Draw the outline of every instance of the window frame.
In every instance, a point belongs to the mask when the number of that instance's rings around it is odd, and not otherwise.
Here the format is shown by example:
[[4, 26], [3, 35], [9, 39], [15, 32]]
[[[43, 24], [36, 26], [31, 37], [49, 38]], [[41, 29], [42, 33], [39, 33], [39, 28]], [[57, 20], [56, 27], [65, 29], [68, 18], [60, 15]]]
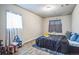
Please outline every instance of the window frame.
[[[53, 32], [58, 33], [62, 33], [62, 21], [61, 19], [57, 19], [53, 20], [49, 20], [49, 22], [48, 32], [52, 33]], [[51, 31], [50, 26], [51, 25], [52, 26], [50, 23], [52, 21], [54, 22], [52, 23], [56, 26], [55, 22], [56, 24], [56, 20], [57, 22], [58, 20], [61, 26], [61, 30], [59, 32], [55, 29], [57, 28], [55, 26], [54, 30], [52, 29]], [[61, 22], [61, 23], [60, 23], [60, 22]]]

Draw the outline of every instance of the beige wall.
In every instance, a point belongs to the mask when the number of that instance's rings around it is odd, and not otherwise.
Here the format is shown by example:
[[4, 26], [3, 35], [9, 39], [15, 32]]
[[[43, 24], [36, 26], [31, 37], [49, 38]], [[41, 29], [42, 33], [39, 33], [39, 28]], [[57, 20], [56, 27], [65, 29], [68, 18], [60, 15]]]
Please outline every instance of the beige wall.
[[34, 14], [19, 7], [15, 5], [0, 5], [0, 39], [4, 40], [5, 42], [6, 35], [5, 37], [6, 30], [5, 32], [6, 26], [6, 12], [7, 10], [10, 11], [17, 13], [22, 15], [23, 19], [22, 18], [23, 25], [23, 29], [21, 35], [22, 33], [23, 39], [23, 43], [24, 43], [33, 39], [34, 39], [42, 34], [42, 27], [41, 29], [42, 25], [42, 18], [41, 17]]
[[79, 33], [79, 5], [76, 5], [76, 6], [72, 14], [72, 32], [74, 32]]
[[48, 32], [48, 25], [49, 27], [48, 23], [49, 25], [49, 20], [52, 20], [61, 19], [62, 23], [62, 29], [63, 33], [61, 34], [65, 34], [66, 31], [71, 31], [71, 15], [68, 15], [64, 16], [54, 17], [44, 18], [43, 23], [43, 33]]

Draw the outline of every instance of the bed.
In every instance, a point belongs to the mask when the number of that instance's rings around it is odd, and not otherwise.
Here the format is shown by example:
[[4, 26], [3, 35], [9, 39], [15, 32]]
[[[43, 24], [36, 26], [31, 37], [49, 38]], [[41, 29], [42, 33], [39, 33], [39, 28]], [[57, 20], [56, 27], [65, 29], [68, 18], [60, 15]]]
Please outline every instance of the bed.
[[68, 32], [67, 32], [65, 36], [66, 36], [69, 43], [69, 53], [74, 54], [79, 54], [79, 34], [78, 33]]
[[68, 52], [68, 48], [69, 44], [67, 39], [66, 39], [64, 35], [53, 35], [48, 37], [42, 36], [36, 39], [36, 45], [40, 47], [48, 49], [59, 52], [66, 54]]

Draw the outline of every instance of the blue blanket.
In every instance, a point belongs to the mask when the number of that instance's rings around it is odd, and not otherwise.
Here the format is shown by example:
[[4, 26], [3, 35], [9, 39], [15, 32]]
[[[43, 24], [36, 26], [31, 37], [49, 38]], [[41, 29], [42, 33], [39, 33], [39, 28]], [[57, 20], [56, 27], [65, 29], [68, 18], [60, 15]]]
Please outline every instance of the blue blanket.
[[[46, 48], [51, 50], [60, 52], [65, 53], [67, 52], [68, 46], [68, 42], [66, 38], [62, 38], [66, 36], [58, 35], [54, 35], [49, 37], [42, 36], [36, 39], [36, 45], [40, 47]], [[65, 41], [66, 44], [64, 44]], [[62, 41], [62, 39], [63, 39], [63, 40]]]

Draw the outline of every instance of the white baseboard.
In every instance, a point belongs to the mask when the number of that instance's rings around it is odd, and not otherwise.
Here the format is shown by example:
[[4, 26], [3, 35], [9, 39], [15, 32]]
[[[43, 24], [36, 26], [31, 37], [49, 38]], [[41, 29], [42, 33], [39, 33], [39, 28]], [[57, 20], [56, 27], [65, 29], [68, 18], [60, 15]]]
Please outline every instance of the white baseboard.
[[31, 39], [23, 43], [23, 45], [33, 40], [35, 39]]

